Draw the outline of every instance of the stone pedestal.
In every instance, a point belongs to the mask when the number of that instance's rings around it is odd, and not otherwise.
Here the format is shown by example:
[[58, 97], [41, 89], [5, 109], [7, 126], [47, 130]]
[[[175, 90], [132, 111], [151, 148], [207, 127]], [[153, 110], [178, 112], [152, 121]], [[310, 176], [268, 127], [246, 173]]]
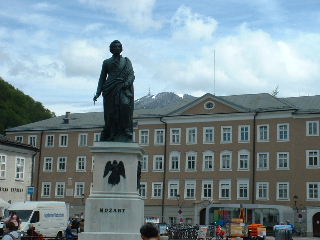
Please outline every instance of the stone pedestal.
[[[121, 239], [132, 240], [141, 240], [139, 230], [143, 224], [144, 216], [144, 203], [137, 191], [137, 177], [138, 161], [142, 156], [142, 149], [137, 143], [107, 142], [95, 142], [91, 148], [94, 158], [93, 185], [92, 192], [86, 201], [85, 212], [85, 225], [84, 232], [78, 235], [80, 240], [117, 240]], [[111, 172], [103, 179], [105, 167], [108, 161], [113, 162], [115, 159], [118, 163], [122, 161], [124, 165], [126, 178], [120, 176], [120, 180], [119, 184], [113, 186], [107, 182]]]

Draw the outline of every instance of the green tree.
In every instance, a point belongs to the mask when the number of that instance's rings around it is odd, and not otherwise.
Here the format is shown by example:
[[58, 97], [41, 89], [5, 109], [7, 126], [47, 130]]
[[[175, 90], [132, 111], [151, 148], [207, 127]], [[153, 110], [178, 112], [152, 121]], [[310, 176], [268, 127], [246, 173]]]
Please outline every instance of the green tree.
[[41, 103], [36, 101], [32, 98], [21, 91], [15, 88], [10, 84], [5, 81], [0, 77], [0, 133], [4, 133], [5, 129], [14, 127], [38, 121], [50, 118], [55, 116], [54, 112], [52, 112], [44, 107]]

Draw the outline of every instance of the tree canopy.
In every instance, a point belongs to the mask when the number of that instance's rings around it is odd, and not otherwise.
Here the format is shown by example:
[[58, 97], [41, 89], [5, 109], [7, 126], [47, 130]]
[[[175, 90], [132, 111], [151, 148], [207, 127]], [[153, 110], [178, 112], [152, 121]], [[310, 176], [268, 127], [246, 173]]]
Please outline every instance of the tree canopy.
[[10, 84], [5, 81], [0, 77], [0, 133], [4, 133], [5, 129], [22, 125], [46, 119], [50, 118], [55, 116], [54, 112], [52, 112], [44, 107], [40, 102], [36, 101], [32, 98], [21, 91], [17, 89]]

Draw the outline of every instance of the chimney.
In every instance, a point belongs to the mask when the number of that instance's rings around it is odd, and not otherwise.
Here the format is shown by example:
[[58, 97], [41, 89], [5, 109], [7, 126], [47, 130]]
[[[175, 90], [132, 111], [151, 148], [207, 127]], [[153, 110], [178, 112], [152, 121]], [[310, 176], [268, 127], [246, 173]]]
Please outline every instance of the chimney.
[[69, 120], [71, 119], [71, 113], [70, 112], [66, 112], [65, 117], [63, 120], [64, 125], [65, 124], [69, 124]]

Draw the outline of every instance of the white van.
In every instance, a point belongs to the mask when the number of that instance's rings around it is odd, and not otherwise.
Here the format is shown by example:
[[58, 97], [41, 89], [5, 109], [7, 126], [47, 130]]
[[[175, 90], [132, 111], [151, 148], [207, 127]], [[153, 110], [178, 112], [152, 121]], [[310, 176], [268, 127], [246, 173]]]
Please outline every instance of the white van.
[[51, 201], [27, 201], [23, 202], [18, 202], [12, 203], [10, 207], [5, 211], [5, 217], [7, 217], [11, 211], [15, 211], [22, 221], [20, 229], [22, 232], [26, 232], [31, 224], [35, 227], [36, 232], [40, 233], [47, 237], [62, 237], [67, 227], [68, 221], [68, 210], [65, 202]]

